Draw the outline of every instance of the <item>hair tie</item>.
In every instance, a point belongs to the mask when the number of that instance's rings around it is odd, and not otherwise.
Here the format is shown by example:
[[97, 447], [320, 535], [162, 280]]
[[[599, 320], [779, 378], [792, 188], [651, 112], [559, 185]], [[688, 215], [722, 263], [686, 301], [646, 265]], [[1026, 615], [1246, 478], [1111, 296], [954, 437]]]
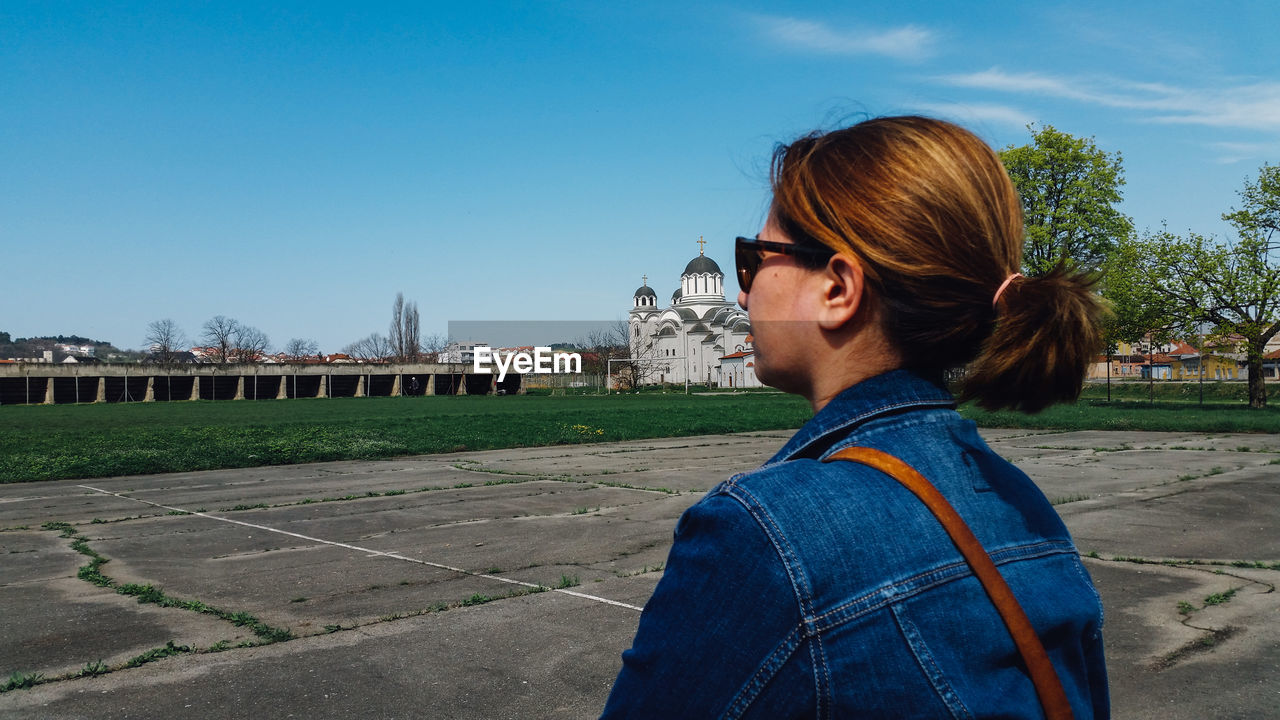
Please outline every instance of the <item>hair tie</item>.
[[992, 304], [992, 308], [995, 309], [1002, 294], [1015, 278], [1024, 277], [1022, 273], [1013, 273], [1007, 277], [994, 294]]

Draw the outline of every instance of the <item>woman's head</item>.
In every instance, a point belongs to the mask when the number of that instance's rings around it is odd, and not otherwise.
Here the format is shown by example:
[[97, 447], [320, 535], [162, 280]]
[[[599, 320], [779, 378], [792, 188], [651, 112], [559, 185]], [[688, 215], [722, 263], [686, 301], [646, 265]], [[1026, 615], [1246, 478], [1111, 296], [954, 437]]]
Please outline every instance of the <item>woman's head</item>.
[[1033, 411], [1078, 393], [1086, 362], [1097, 349], [1099, 335], [1095, 320], [1099, 307], [1085, 278], [1061, 268], [1042, 278], [1015, 278], [994, 304], [995, 291], [1021, 267], [1023, 220], [1018, 196], [997, 154], [970, 132], [941, 120], [909, 116], [872, 119], [835, 132], [808, 135], [775, 151], [772, 171], [773, 201], [769, 223], [792, 242], [821, 244], [855, 260], [865, 278], [865, 305], [877, 313], [880, 325], [904, 366], [932, 374], [972, 363], [964, 392], [988, 407], [1015, 407]]

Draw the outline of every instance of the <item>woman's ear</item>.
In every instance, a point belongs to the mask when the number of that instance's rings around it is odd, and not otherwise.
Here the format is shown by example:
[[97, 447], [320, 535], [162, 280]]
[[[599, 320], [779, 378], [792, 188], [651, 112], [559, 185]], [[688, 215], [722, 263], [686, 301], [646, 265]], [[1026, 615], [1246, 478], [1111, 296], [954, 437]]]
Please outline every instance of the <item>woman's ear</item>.
[[851, 322], [863, 307], [863, 295], [865, 288], [865, 277], [860, 264], [855, 260], [843, 254], [836, 254], [828, 262], [822, 273], [822, 285], [823, 295], [818, 314], [819, 326], [824, 330], [832, 331], [841, 329]]

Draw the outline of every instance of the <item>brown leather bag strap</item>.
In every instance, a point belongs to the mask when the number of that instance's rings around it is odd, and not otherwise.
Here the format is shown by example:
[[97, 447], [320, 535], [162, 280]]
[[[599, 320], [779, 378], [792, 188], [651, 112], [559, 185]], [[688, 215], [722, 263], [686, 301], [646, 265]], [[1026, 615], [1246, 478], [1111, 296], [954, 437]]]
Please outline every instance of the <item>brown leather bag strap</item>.
[[888, 453], [868, 447], [849, 447], [832, 454], [825, 461], [846, 460], [868, 465], [894, 478], [919, 498], [939, 521], [970, 566], [1000, 614], [1025, 662], [1048, 720], [1070, 720], [1073, 716], [1070, 705], [1057, 674], [1039, 638], [1016, 598], [985, 550], [964, 521], [932, 483], [907, 463]]

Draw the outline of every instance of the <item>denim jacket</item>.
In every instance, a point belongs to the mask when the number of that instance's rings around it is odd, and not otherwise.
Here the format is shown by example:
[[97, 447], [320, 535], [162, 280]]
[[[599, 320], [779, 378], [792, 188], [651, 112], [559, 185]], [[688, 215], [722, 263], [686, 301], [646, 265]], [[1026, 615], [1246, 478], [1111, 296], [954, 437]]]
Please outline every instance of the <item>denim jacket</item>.
[[1110, 717], [1101, 632], [1101, 602], [1062, 521], [1027, 476], [988, 447], [945, 390], [908, 371], [898, 370], [860, 382], [833, 399], [760, 468], [723, 481], [680, 517], [664, 575], [645, 608], [604, 711], [603, 717], [682, 718], [1042, 718], [1037, 695], [1004, 623], [945, 531], [918, 499], [891, 477], [859, 463], [820, 460], [845, 446], [869, 446], [898, 456], [931, 480], [968, 523], [1013, 590], [1044, 643], [1079, 720]]

